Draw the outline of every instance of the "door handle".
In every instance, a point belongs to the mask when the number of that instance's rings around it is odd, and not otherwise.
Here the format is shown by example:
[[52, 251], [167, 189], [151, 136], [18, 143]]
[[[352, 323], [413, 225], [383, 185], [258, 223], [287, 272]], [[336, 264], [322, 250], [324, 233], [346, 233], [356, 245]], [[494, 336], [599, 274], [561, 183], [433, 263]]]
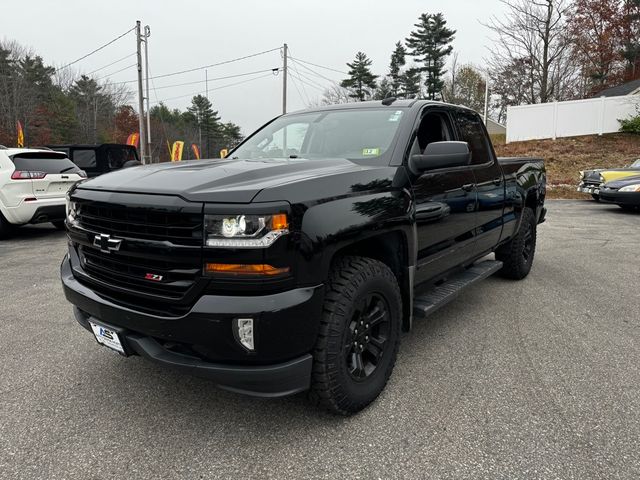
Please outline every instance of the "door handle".
[[474, 188], [474, 184], [466, 184], [461, 187], [463, 191], [469, 192], [473, 190]]

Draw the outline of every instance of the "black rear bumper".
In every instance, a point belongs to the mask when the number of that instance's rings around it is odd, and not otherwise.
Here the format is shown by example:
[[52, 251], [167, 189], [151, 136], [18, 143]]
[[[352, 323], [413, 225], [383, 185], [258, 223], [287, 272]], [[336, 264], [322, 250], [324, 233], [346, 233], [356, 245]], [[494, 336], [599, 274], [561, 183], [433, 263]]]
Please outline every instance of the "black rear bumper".
[[[74, 314], [78, 323], [91, 332], [90, 322], [115, 328], [120, 337], [127, 355], [139, 355], [160, 364], [212, 380], [220, 388], [254, 396], [267, 397], [280, 397], [307, 390], [310, 384], [312, 358], [309, 353], [312, 349], [316, 333], [309, 325], [313, 312], [321, 305], [323, 288], [319, 287], [289, 291], [281, 294], [261, 297], [237, 297], [203, 296], [188, 315], [173, 318], [161, 317], [134, 311], [104, 298], [74, 278], [69, 258], [65, 257], [61, 267], [61, 277], [66, 298], [74, 305]], [[258, 346], [255, 352], [246, 352], [235, 340], [231, 327], [231, 317], [227, 312], [233, 310], [243, 316], [254, 313], [257, 320], [256, 331]], [[191, 347], [195, 342], [208, 342], [211, 349], [223, 353], [217, 361], [189, 351], [173, 348], [176, 344]], [[259, 347], [261, 340], [273, 334], [279, 334], [279, 354], [262, 354]], [[286, 329], [294, 333], [287, 337]]]

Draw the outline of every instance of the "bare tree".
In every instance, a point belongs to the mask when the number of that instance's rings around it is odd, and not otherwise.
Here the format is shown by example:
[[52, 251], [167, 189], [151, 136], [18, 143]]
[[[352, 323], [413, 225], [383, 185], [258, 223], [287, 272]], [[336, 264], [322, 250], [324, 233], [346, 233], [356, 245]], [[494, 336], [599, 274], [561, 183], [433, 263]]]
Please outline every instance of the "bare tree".
[[520, 70], [525, 69], [528, 78], [526, 82], [527, 89], [522, 99], [530, 103], [544, 103], [555, 100], [563, 100], [568, 93], [566, 85], [575, 78], [576, 70], [575, 65], [571, 58], [570, 43], [566, 33], [566, 15], [570, 7], [570, 0], [501, 0], [508, 10], [504, 18], [493, 17], [487, 25], [495, 34], [494, 45], [490, 50], [491, 54], [488, 63], [492, 77], [496, 77], [517, 63]]

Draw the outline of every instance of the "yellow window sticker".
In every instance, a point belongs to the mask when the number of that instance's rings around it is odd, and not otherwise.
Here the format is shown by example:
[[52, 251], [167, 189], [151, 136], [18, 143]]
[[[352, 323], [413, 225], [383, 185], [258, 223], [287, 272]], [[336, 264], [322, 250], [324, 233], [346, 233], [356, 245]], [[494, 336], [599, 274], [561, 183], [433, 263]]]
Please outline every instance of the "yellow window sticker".
[[380, 155], [380, 148], [364, 148], [362, 152], [362, 155], [365, 156], [376, 156]]

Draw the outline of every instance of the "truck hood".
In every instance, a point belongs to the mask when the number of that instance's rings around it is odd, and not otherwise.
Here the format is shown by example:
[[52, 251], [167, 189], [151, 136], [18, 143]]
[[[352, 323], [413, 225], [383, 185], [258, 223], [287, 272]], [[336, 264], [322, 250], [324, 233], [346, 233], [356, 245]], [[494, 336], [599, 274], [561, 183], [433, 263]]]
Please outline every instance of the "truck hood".
[[122, 169], [87, 181], [79, 185], [78, 189], [135, 193], [172, 195], [179, 196], [189, 201], [197, 201], [217, 203], [249, 203], [263, 190], [313, 178], [379, 168], [361, 165], [345, 159], [260, 159], [258, 160], [201, 160], [158, 164]]

